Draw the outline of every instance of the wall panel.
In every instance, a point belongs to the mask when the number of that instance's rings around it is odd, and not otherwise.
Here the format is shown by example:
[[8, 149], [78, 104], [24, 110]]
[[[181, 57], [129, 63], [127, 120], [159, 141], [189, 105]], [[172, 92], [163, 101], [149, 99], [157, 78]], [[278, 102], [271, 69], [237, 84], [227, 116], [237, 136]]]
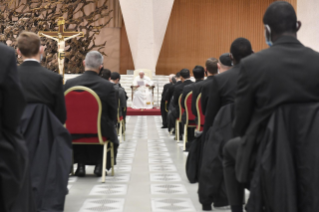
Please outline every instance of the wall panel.
[[[274, 0], [195, 0], [175, 0], [173, 9], [156, 69], [156, 74], [165, 74], [175, 73], [183, 68], [191, 69], [196, 65], [200, 65], [204, 66], [206, 59], [210, 57], [214, 57], [218, 58], [221, 54], [229, 51], [231, 42], [238, 37], [244, 37], [250, 40], [255, 51], [259, 51], [267, 46], [265, 43], [262, 19], [264, 13], [266, 9]], [[287, 0], [295, 6], [297, 0]]]

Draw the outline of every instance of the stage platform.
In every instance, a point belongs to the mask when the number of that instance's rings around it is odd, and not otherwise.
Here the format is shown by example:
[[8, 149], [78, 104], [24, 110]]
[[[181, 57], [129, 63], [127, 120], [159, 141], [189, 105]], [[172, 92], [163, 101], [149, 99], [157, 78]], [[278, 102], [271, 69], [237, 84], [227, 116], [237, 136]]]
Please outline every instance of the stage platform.
[[150, 116], [161, 115], [161, 113], [160, 109], [155, 108], [151, 109], [133, 109], [130, 107], [128, 107], [127, 110], [127, 116]]

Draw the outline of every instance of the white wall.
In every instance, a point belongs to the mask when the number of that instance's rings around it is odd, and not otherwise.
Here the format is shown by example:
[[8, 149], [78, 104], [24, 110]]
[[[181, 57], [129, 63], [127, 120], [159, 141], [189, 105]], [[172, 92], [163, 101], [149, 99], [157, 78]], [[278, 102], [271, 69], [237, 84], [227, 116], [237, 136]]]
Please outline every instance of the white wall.
[[298, 20], [302, 21], [302, 26], [299, 32], [298, 33], [298, 39], [306, 46], [310, 47], [315, 50], [319, 52], [319, 11], [318, 13], [319, 5], [319, 0], [297, 0], [297, 14]]
[[157, 62], [167, 27], [168, 22], [173, 6], [174, 0], [120, 0], [121, 7], [128, 36], [130, 46], [134, 63], [135, 69], [151, 69], [155, 75], [156, 70], [155, 70]]

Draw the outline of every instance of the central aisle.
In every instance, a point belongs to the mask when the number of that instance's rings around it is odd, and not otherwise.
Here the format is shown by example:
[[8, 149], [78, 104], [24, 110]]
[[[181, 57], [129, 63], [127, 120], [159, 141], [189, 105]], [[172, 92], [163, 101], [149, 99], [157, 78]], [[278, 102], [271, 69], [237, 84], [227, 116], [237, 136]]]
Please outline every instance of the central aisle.
[[120, 145], [115, 173], [114, 177], [107, 175], [105, 184], [100, 183], [100, 179], [93, 176], [93, 167], [87, 167], [86, 178], [70, 177], [69, 184], [69, 194], [66, 200], [65, 212], [92, 212], [96, 211], [103, 212], [148, 212], [175, 211], [192, 212], [201, 211], [201, 206], [198, 202], [197, 191], [197, 184], [190, 184], [187, 179], [185, 173], [185, 168], [186, 154], [182, 150], [182, 143], [177, 144], [168, 133], [166, 129], [161, 129], [161, 116], [132, 116], [127, 118], [127, 127], [126, 140]]

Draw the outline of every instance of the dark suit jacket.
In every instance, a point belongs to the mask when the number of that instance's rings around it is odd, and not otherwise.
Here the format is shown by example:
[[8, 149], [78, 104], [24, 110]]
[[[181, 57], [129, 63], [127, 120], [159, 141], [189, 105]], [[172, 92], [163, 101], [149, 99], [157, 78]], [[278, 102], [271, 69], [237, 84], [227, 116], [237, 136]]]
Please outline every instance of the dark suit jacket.
[[96, 72], [90, 71], [85, 71], [82, 75], [73, 79], [68, 80], [63, 88], [66, 90], [71, 87], [76, 86], [84, 86], [90, 88], [97, 93], [102, 103], [102, 118], [101, 122], [102, 130], [102, 135], [106, 137], [112, 141], [112, 142], [117, 144], [118, 140], [117, 135], [115, 129], [115, 125], [117, 122], [117, 104], [116, 93], [114, 87], [112, 83], [100, 77]]
[[243, 182], [248, 181], [248, 171], [252, 153], [254, 152], [257, 135], [263, 132], [270, 116], [278, 107], [284, 104], [318, 102], [319, 98], [319, 53], [309, 48], [303, 46], [296, 38], [289, 36], [283, 36], [276, 41], [272, 47], [250, 56], [242, 61], [238, 81], [238, 88], [235, 103], [235, 114], [234, 131], [236, 135], [243, 136], [242, 144], [239, 148], [237, 156], [236, 171], [238, 179]]
[[187, 84], [189, 85], [184, 86], [182, 94], [182, 105], [181, 103], [182, 108], [186, 109], [185, 108], [185, 99], [188, 93], [192, 92], [194, 88], [194, 85], [198, 82], [192, 83], [194, 82]]
[[207, 132], [207, 131], [213, 124], [215, 117], [220, 109], [221, 108], [226, 105], [234, 102], [235, 97], [236, 93], [238, 76], [239, 75], [240, 65], [238, 64], [234, 66], [229, 70], [223, 73], [213, 76], [211, 83], [208, 102], [206, 106], [207, 109], [205, 114], [205, 118], [204, 131]]
[[[186, 80], [186, 81], [183, 82], [185, 83], [181, 83], [175, 86], [174, 93], [173, 97], [174, 96], [173, 104], [175, 108], [177, 108], [178, 111], [178, 101], [179, 97], [183, 92], [184, 87], [188, 85], [194, 83], [190, 80]], [[182, 103], [183, 105], [183, 101], [182, 99]]]
[[183, 82], [179, 81], [177, 82], [170, 87], [169, 88], [166, 93], [164, 98], [166, 102], [167, 100], [168, 102], [168, 106], [170, 105], [172, 97], [173, 97], [175, 88], [175, 87]]
[[209, 76], [203, 83], [202, 86], [202, 90], [201, 103], [203, 114], [205, 114], [206, 110], [206, 108], [209, 96], [209, 93], [211, 89], [210, 87], [212, 83], [213, 76]]
[[61, 76], [41, 66], [39, 62], [33, 61], [24, 61], [18, 68], [18, 72], [23, 90], [27, 103], [38, 103], [47, 105], [60, 121], [64, 124], [66, 120], [66, 111], [64, 95], [63, 88], [63, 81]]
[[[170, 99], [166, 99], [167, 93], [171, 88], [172, 87], [174, 86], [173, 83], [168, 83], [166, 84], [165, 84], [162, 92], [161, 103], [161, 110], [164, 111], [165, 111], [165, 104], [166, 100], [168, 102], [167, 105], [167, 107], [170, 101]], [[169, 95], [170, 97], [172, 96], [170, 95]], [[167, 98], [169, 98], [168, 96]]]
[[193, 89], [192, 104], [191, 109], [193, 114], [197, 117], [196, 102], [197, 98], [201, 92], [202, 91], [202, 87], [205, 81], [204, 80], [201, 80], [197, 81], [197, 82], [193, 84]]

